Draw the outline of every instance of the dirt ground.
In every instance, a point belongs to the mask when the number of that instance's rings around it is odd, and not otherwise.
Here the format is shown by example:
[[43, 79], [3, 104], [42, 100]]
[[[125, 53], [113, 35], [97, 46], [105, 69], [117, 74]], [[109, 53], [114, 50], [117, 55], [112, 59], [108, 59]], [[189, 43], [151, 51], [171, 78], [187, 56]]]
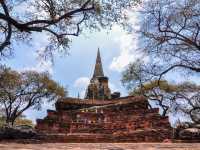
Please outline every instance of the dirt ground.
[[0, 150], [169, 150], [167, 149], [174, 150], [200, 150], [200, 143], [155, 143], [110, 143], [58, 143], [38, 144], [24, 144], [6, 143], [2, 143], [4, 144], [0, 144]]

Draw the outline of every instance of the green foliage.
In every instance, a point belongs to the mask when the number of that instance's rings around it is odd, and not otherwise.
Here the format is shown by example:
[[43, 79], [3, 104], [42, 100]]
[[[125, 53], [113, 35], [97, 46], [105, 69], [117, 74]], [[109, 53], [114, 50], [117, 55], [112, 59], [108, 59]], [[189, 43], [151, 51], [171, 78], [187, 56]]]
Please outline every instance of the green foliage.
[[[140, 26], [140, 28], [133, 29], [134, 33], [138, 35], [141, 44], [139, 44], [138, 51], [149, 59], [149, 61], [145, 62], [138, 60], [128, 66], [128, 68], [122, 73], [122, 83], [130, 92], [133, 95], [141, 94], [154, 101], [158, 107], [162, 107], [165, 115], [169, 108], [171, 112], [183, 112], [190, 115], [191, 119], [194, 121], [191, 111], [199, 117], [200, 103], [200, 89], [198, 81], [196, 83], [191, 83], [190, 81], [178, 84], [169, 83], [165, 80], [167, 75], [170, 75], [171, 72], [187, 76], [193, 76], [194, 74], [198, 75], [200, 72], [200, 43], [199, 45], [200, 38], [199, 34], [200, 28], [199, 20], [200, 16], [199, 10], [200, 6], [199, 0], [186, 0], [182, 1], [172, 0], [148, 0], [143, 2], [139, 11], [138, 11]], [[174, 79], [176, 83], [177, 74]]]
[[35, 126], [32, 121], [33, 120], [25, 119], [21, 118], [23, 119], [20, 118], [17, 118], [14, 124], [16, 126], [20, 125], [18, 126], [23, 125], [25, 125], [33, 127]]
[[20, 116], [21, 116], [23, 112], [30, 108], [38, 109], [39, 110], [44, 102], [47, 101], [55, 101], [58, 99], [66, 96], [66, 92], [64, 88], [57, 83], [51, 79], [47, 73], [38, 73], [34, 71], [17, 72], [5, 67], [6, 66], [1, 66], [0, 71], [0, 106], [4, 112], [6, 119], [6, 123], [11, 123], [13, 124], [16, 119]]
[[[34, 125], [32, 121], [23, 117], [19, 117], [15, 120], [14, 125], [14, 126], [23, 125], [27, 125], [33, 127], [34, 127]], [[0, 119], [0, 128], [4, 126], [5, 124], [6, 126], [6, 117], [1, 116]]]
[[156, 81], [152, 81], [145, 83], [140, 87], [133, 90], [130, 94], [133, 95], [140, 95], [144, 93], [148, 93], [146, 92], [151, 91], [156, 88], [160, 88], [159, 89], [168, 93], [177, 92], [180, 90], [181, 86], [179, 87], [178, 85], [170, 84], [165, 80], [160, 80], [162, 81], [154, 80]]
[[[148, 68], [149, 67], [138, 61], [135, 63], [130, 64], [128, 68], [123, 72], [122, 81], [123, 85], [129, 90], [129, 94], [132, 95], [142, 95], [146, 97], [151, 102], [153, 102], [153, 107], [155, 107], [155, 105], [159, 108], [161, 108], [162, 116], [166, 116], [169, 111], [172, 113], [176, 113], [180, 111], [190, 115], [192, 120], [195, 120], [192, 114], [193, 109], [197, 109], [200, 110], [199, 107], [199, 96], [200, 86], [196, 85], [195, 83], [189, 82], [189, 81], [178, 84], [172, 84], [165, 80], [157, 80], [157, 79], [153, 77], [156, 75], [156, 69], [152, 66], [155, 70], [151, 71], [152, 70]], [[149, 106], [152, 107], [152, 105]], [[197, 118], [196, 115], [195, 118]]]
[[122, 80], [121, 80], [123, 84], [128, 90], [133, 90], [131, 89], [139, 87], [142, 84], [150, 80], [146, 79], [147, 75], [143, 73], [143, 70], [146, 68], [143, 68], [143, 62], [142, 62], [138, 60], [134, 63], [129, 64], [128, 68], [122, 73]]
[[164, 91], [168, 93], [185, 91], [186, 90], [196, 90], [199, 88], [196, 84], [189, 81], [178, 84], [172, 84], [165, 80], [161, 80], [157, 78], [159, 78], [159, 70], [161, 69], [156, 67], [158, 66], [154, 65], [145, 65], [145, 63], [140, 60], [136, 61], [136, 62], [129, 64], [128, 68], [122, 73], [122, 80], [121, 80], [124, 86], [133, 94], [133, 92], [142, 94], [142, 92], [144, 93], [154, 89], [157, 88]]

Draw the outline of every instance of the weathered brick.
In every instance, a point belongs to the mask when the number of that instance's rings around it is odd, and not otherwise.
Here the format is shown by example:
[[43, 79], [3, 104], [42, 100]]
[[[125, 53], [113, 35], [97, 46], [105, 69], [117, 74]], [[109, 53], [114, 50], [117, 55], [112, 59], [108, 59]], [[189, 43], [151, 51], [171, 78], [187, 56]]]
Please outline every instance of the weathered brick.
[[[100, 105], [99, 100], [87, 100], [69, 99], [58, 101], [57, 104], [61, 107], [57, 107], [56, 111], [48, 110], [48, 116], [43, 120], [37, 120], [37, 124], [36, 129], [41, 132], [58, 134], [62, 133], [66, 134], [62, 140], [66, 141], [74, 139], [74, 141], [90, 141], [88, 142], [97, 141], [116, 141], [120, 142], [131, 141], [140, 142], [138, 141], [152, 142], [156, 142], [171, 138], [171, 128], [167, 117], [161, 117], [158, 113], [158, 109], [148, 109], [148, 102], [145, 98], [141, 97], [125, 97], [123, 98], [115, 99], [113, 100], [105, 101]], [[73, 106], [71, 110], [68, 107], [64, 106], [69, 104]], [[55, 138], [56, 141], [60, 138]]]

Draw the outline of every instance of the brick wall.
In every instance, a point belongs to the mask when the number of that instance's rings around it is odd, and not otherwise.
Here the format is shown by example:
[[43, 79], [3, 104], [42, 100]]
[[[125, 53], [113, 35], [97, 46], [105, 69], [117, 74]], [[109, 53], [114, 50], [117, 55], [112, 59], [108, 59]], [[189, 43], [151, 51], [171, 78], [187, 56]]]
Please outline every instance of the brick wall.
[[77, 134], [77, 135], [85, 133], [86, 134], [109, 135], [112, 139], [114, 138], [119, 140], [122, 139], [125, 141], [137, 140], [136, 134], [138, 137], [138, 141], [161, 141], [167, 139], [171, 137], [171, 128], [167, 117], [161, 117], [158, 113], [159, 109], [148, 109], [148, 101], [142, 98], [135, 99], [137, 98], [125, 97], [127, 98], [122, 98], [111, 103], [108, 103], [102, 106], [95, 107], [93, 106], [85, 108], [73, 110], [69, 110], [59, 109], [55, 111], [48, 110], [48, 115], [42, 120], [37, 120], [37, 124], [36, 128], [39, 132], [48, 133], [65, 133], [68, 138], [70, 134]]

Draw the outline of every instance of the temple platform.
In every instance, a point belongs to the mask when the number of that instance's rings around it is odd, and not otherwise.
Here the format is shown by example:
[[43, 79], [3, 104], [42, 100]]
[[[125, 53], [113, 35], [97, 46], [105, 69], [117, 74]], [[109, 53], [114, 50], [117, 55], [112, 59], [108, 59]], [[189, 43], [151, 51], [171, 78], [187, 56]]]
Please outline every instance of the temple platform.
[[43, 119], [38, 119], [36, 129], [38, 132], [43, 133], [49, 135], [45, 138], [50, 141], [54, 141], [55, 140], [63, 142], [161, 142], [167, 139], [171, 139], [171, 128], [167, 117], [163, 117], [159, 115], [157, 108], [151, 109], [148, 108], [148, 101], [144, 97], [140, 96], [136, 97], [131, 96], [127, 97], [124, 97], [112, 100], [103, 101], [101, 100], [89, 100], [71, 99], [71, 98], [59, 100], [56, 104], [56, 110], [48, 110], [48, 115]]

